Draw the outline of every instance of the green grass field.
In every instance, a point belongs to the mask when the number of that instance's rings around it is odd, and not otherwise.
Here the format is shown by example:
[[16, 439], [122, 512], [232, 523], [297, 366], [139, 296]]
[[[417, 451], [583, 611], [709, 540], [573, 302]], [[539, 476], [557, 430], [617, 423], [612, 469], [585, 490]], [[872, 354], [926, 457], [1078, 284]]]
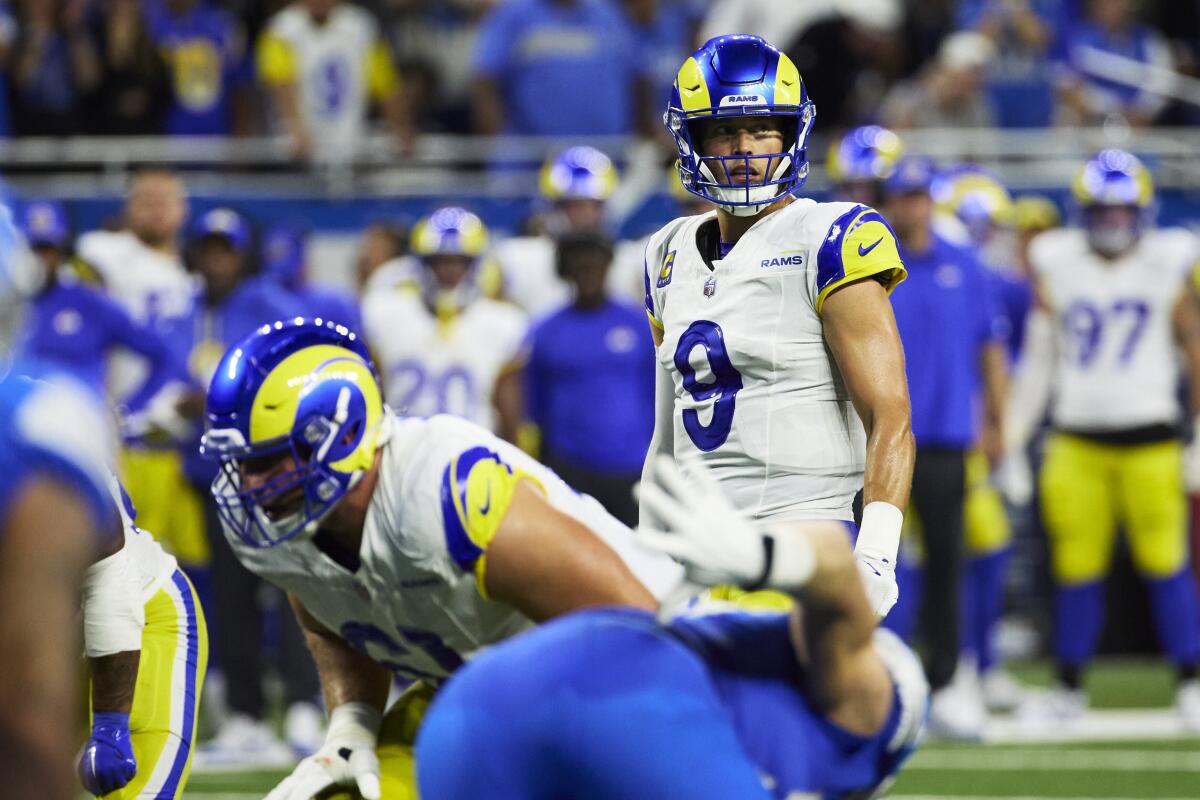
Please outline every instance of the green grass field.
[[[1106, 661], [1092, 670], [1088, 682], [1095, 720], [1068, 734], [1055, 730], [1024, 742], [1009, 729], [1003, 744], [977, 744], [927, 743], [910, 761], [887, 797], [899, 800], [964, 800], [1068, 798], [1087, 800], [1200, 799], [1200, 737], [1164, 738], [1173, 696], [1172, 678], [1168, 669], [1159, 663], [1136, 661]], [[242, 773], [193, 775], [186, 796], [218, 800], [249, 800], [260, 798], [285, 774], [279, 772], [248, 772]], [[1031, 685], [1047, 685], [1050, 675], [1047, 665], [1029, 663], [1013, 670]], [[1164, 714], [1138, 713], [1132, 709], [1162, 709]], [[1125, 719], [1130, 719], [1127, 739], [1123, 738]], [[1162, 733], [1154, 733], [1159, 720], [1163, 723]]]

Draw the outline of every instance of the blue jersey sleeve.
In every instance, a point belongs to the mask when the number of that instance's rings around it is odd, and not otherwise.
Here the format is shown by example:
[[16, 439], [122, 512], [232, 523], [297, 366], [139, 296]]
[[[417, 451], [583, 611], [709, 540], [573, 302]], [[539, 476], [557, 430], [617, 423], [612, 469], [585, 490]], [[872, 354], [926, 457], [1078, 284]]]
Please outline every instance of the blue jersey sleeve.
[[162, 335], [152, 327], [139, 324], [123, 308], [107, 297], [96, 292], [95, 311], [98, 319], [102, 321], [112, 343], [122, 346], [143, 357], [150, 369], [145, 380], [124, 402], [130, 409], [141, 409], [170, 380], [185, 377], [184, 365], [177, 364]]

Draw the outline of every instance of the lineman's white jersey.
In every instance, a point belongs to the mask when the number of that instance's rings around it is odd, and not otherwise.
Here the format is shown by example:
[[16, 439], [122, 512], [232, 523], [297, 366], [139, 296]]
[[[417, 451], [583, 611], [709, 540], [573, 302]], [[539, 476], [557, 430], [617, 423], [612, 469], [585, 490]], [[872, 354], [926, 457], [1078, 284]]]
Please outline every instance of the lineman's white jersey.
[[496, 380], [504, 370], [518, 364], [529, 326], [525, 313], [508, 303], [477, 297], [451, 319], [439, 321], [412, 285], [373, 293], [363, 301], [364, 334], [380, 368], [387, 402], [406, 415], [427, 416], [439, 413], [450, 413], [495, 430], [496, 420], [492, 400]]
[[[186, 271], [179, 257], [165, 254], [146, 245], [131, 232], [93, 231], [80, 237], [77, 244], [78, 256], [96, 271], [104, 283], [107, 293], [127, 310], [134, 319], [144, 324], [180, 317], [189, 313], [196, 294], [196, 279]], [[111, 396], [119, 399], [138, 387], [145, 378], [147, 368], [140, 357], [119, 352], [112, 355], [109, 378], [109, 391]]]
[[849, 203], [819, 203], [802, 198], [758, 221], [710, 271], [698, 247], [697, 234], [716, 236], [715, 213], [678, 218], [652, 237], [646, 251], [646, 302], [651, 321], [664, 335], [656, 355], [675, 383], [673, 441], [675, 458], [701, 457], [715, 473], [736, 506], [760, 518], [850, 519], [853, 495], [862, 487], [866, 436], [823, 335], [821, 311], [825, 299], [837, 286], [875, 276], [890, 290], [905, 276], [891, 228], [875, 210]]
[[445, 415], [421, 419], [387, 415], [379, 477], [366, 517], [358, 569], [352, 573], [326, 557], [310, 540], [298, 537], [269, 548], [250, 547], [226, 527], [226, 535], [239, 559], [254, 572], [295, 595], [320, 623], [400, 676], [440, 681], [482, 648], [528, 628], [534, 623], [512, 608], [483, 596], [487, 547], [508, 508], [516, 483], [525, 478], [540, 486], [553, 506], [583, 523], [608, 544], [657, 598], [664, 598], [682, 583], [682, 568], [663, 554], [642, 548], [630, 530], [606, 513], [594, 498], [576, 493], [551, 471], [515, 447], [468, 422]]
[[1056, 341], [1051, 418], [1055, 427], [1080, 431], [1114, 431], [1177, 422], [1180, 410], [1177, 398], [1179, 369], [1172, 317], [1198, 255], [1196, 237], [1184, 229], [1147, 230], [1129, 253], [1111, 262], [1093, 253], [1082, 229], [1060, 229], [1043, 233], [1030, 244], [1030, 259], [1043, 299], [1054, 312]]
[[154, 595], [173, 575], [177, 567], [176, 559], [164, 550], [157, 540], [149, 533], [136, 526], [132, 504], [114, 475], [109, 480], [110, 492], [119, 510], [123, 529], [125, 554], [131, 570], [127, 577], [135, 582], [143, 604], [149, 601]]

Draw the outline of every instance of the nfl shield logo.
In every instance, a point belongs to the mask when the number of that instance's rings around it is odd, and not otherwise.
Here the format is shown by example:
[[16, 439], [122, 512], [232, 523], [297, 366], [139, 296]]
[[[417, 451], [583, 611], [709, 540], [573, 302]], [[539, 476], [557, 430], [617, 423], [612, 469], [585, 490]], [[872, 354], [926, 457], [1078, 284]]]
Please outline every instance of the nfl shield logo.
[[714, 295], [716, 286], [716, 281], [715, 277], [711, 277], [706, 280], [703, 289], [703, 293], [705, 297], [711, 297]]

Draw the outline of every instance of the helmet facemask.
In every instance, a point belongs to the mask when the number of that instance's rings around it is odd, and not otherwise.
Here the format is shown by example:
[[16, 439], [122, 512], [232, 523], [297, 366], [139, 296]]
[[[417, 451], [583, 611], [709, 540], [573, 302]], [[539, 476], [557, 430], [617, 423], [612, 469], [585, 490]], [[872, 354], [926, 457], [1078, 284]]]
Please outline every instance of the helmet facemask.
[[[687, 191], [713, 203], [734, 216], [754, 216], [782, 197], [795, 194], [809, 176], [809, 165], [806, 155], [807, 140], [815, 117], [815, 108], [811, 102], [806, 101], [799, 106], [753, 105], [704, 108], [686, 112], [673, 106], [669, 107], [664, 119], [680, 154], [678, 165], [681, 183]], [[705, 155], [700, 152], [702, 123], [724, 117], [747, 124], [757, 118], [769, 117], [781, 123], [784, 144], [780, 152], [757, 154]], [[755, 181], [738, 180], [732, 173], [750, 174], [757, 170], [763, 177]]]

